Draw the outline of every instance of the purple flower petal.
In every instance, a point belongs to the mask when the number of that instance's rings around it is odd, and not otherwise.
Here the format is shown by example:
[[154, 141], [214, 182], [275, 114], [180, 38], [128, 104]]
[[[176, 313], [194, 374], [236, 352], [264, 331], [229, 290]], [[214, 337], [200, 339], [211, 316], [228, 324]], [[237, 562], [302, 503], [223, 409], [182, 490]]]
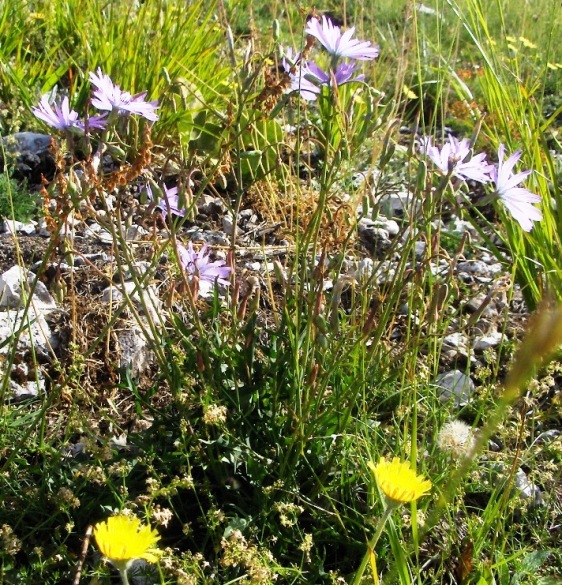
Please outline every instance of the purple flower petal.
[[231, 283], [227, 280], [233, 270], [229, 267], [224, 265], [227, 263], [223, 260], [210, 262], [210, 252], [208, 252], [206, 243], [202, 248], [199, 253], [195, 252], [193, 245], [190, 241], [187, 248], [178, 243], [177, 247], [180, 263], [188, 278], [198, 278], [199, 282], [218, 283], [228, 286]]
[[74, 128], [79, 128], [78, 113], [70, 109], [68, 97], [64, 96], [59, 107], [56, 103], [53, 107], [49, 103], [47, 95], [43, 95], [38, 106], [32, 108], [34, 115], [52, 127], [62, 131]]
[[470, 179], [483, 183], [488, 183], [491, 179], [490, 175], [494, 166], [487, 164], [485, 152], [470, 157], [470, 142], [466, 139], [459, 140], [453, 136], [449, 136], [448, 141], [443, 146], [441, 150], [432, 144], [432, 137], [424, 137], [421, 142], [420, 151], [427, 156], [444, 175], [450, 174], [464, 180]]
[[379, 55], [379, 46], [372, 46], [371, 41], [362, 41], [352, 38], [355, 31], [354, 27], [348, 29], [345, 33], [341, 34], [341, 29], [333, 24], [334, 23], [323, 15], [321, 23], [317, 18], [313, 18], [308, 21], [305, 32], [317, 38], [320, 42], [332, 56], [340, 58], [349, 58], [359, 60], [371, 60], [375, 58]]
[[520, 225], [523, 230], [529, 232], [533, 227], [535, 221], [539, 221], [543, 219], [542, 212], [533, 204], [541, 202], [541, 197], [533, 193], [522, 187], [517, 187], [532, 171], [525, 171], [514, 174], [512, 172], [515, 165], [519, 160], [521, 156], [521, 150], [514, 153], [504, 162], [505, 146], [501, 143], [498, 150], [498, 163], [491, 175], [492, 179], [495, 184], [496, 193], [502, 202], [514, 218]]
[[154, 111], [158, 108], [157, 101], [145, 102], [146, 91], [133, 96], [128, 92], [121, 90], [120, 87], [113, 83], [110, 77], [102, 72], [99, 67], [96, 73], [90, 72], [89, 76], [91, 83], [97, 88], [93, 93], [92, 105], [100, 110], [109, 111], [115, 111], [122, 115], [133, 114], [137, 114], [142, 116], [151, 121], [158, 121], [158, 116]]

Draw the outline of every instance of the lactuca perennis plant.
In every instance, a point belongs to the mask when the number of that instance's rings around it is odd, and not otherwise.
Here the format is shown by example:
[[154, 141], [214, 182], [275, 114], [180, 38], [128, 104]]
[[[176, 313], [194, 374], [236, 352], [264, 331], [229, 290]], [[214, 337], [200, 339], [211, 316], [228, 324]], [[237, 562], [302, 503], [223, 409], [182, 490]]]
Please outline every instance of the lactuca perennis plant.
[[519, 185], [533, 172], [528, 170], [513, 174], [514, 167], [521, 157], [521, 151], [515, 152], [505, 160], [505, 146], [501, 143], [498, 150], [498, 164], [491, 164], [487, 162], [485, 152], [473, 155], [470, 143], [466, 138], [460, 140], [451, 135], [440, 149], [433, 144], [431, 137], [422, 138], [420, 149], [421, 153], [427, 156], [435, 166], [438, 173], [447, 178], [454, 178], [458, 180], [454, 185], [455, 189], [469, 179], [492, 187], [492, 191], [486, 200], [500, 201], [520, 225], [523, 230], [528, 232], [532, 230], [534, 222], [542, 219], [542, 212], [533, 204], [541, 202], [541, 197], [529, 191]]
[[326, 16], [322, 16], [321, 22], [317, 17], [311, 18], [308, 23], [305, 32], [313, 38], [318, 40], [326, 50], [330, 57], [329, 70], [325, 71], [315, 62], [306, 58], [307, 49], [304, 54], [299, 53], [293, 58], [291, 49], [287, 50], [284, 66], [290, 77], [292, 91], [298, 91], [303, 98], [309, 100], [315, 100], [320, 93], [322, 85], [336, 90], [338, 86], [354, 81], [364, 81], [365, 75], [355, 75], [356, 63], [342, 60], [347, 59], [365, 61], [375, 59], [379, 53], [379, 46], [371, 46], [371, 41], [359, 41], [353, 37], [355, 30], [354, 26], [342, 34], [340, 27], [334, 25]]

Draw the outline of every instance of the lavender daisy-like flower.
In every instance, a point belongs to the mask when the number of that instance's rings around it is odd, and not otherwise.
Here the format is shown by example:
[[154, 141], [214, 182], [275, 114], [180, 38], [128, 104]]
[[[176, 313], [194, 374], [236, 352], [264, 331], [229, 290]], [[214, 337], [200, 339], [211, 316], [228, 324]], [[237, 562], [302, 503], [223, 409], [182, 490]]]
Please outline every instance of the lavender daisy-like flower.
[[88, 130], [97, 129], [104, 129], [107, 123], [107, 113], [99, 115], [91, 116], [87, 118], [87, 125], [85, 121], [78, 121], [77, 123], [79, 130], [85, 131], [87, 126]]
[[78, 127], [78, 113], [70, 109], [68, 96], [63, 97], [60, 106], [55, 103], [52, 107], [48, 99], [48, 95], [43, 95], [38, 106], [31, 108], [35, 116], [45, 122], [50, 126], [62, 131]]
[[320, 85], [331, 86], [333, 80], [337, 86], [352, 82], [363, 81], [366, 77], [362, 74], [353, 77], [356, 67], [356, 63], [351, 63], [343, 62], [338, 65], [333, 73], [333, 79], [331, 73], [332, 72], [326, 72], [313, 62], [308, 62], [308, 67], [304, 74], [312, 81], [316, 81]]
[[197, 254], [193, 248], [193, 244], [190, 241], [187, 248], [178, 243], [177, 248], [180, 263], [186, 274], [189, 280], [197, 279], [199, 287], [199, 291], [204, 295], [208, 294], [217, 283], [227, 286], [231, 283], [228, 280], [232, 269], [226, 265], [225, 260], [210, 261], [210, 253], [207, 249], [206, 243]]
[[101, 110], [110, 111], [115, 111], [122, 115], [131, 114], [137, 114], [142, 116], [151, 121], [158, 121], [158, 116], [154, 111], [159, 107], [156, 101], [147, 102], [145, 99], [147, 92], [140, 93], [133, 96], [128, 92], [121, 90], [119, 86], [113, 83], [110, 77], [102, 72], [99, 67], [96, 73], [90, 72], [89, 76], [91, 83], [97, 88], [93, 93], [92, 105]]
[[466, 138], [459, 141], [458, 139], [451, 135], [441, 149], [433, 145], [431, 137], [423, 137], [420, 149], [421, 152], [428, 156], [431, 160], [444, 175], [451, 175], [464, 180], [471, 179], [485, 184], [491, 180], [490, 173], [494, 167], [486, 162], [486, 153], [481, 153], [470, 157], [470, 143]]
[[321, 23], [317, 18], [313, 18], [308, 21], [305, 32], [319, 40], [320, 42], [333, 57], [340, 58], [349, 58], [359, 60], [371, 60], [375, 58], [379, 55], [379, 46], [372, 46], [371, 41], [362, 41], [352, 38], [355, 32], [355, 27], [352, 27], [342, 34], [340, 27], [334, 25], [326, 16], [322, 16]]
[[315, 101], [321, 90], [318, 84], [312, 82], [310, 78], [315, 77], [311, 71], [309, 62], [306, 62], [301, 65], [298, 65], [296, 69], [296, 73], [289, 73], [291, 84], [290, 91], [295, 91], [299, 93], [302, 98], [308, 101]]
[[[62, 131], [71, 130], [76, 130], [85, 131], [86, 123], [78, 119], [78, 113], [70, 109], [68, 96], [64, 96], [61, 101], [60, 106], [56, 104], [52, 105], [49, 102], [48, 95], [43, 95], [38, 106], [31, 108], [35, 116], [45, 122], [50, 126]], [[89, 118], [87, 125], [89, 129], [103, 129], [106, 122], [105, 120], [106, 114], [99, 116], [93, 116]]]
[[[166, 218], [170, 213], [178, 216], [185, 216], [186, 210], [180, 207], [179, 195], [177, 186], [169, 188], [164, 184], [164, 196], [156, 203], [156, 207], [160, 208], [163, 217]], [[151, 201], [155, 201], [152, 189], [149, 183], [146, 183], [145, 187], [148, 197]]]
[[541, 202], [541, 197], [518, 185], [533, 171], [524, 171], [514, 174], [512, 170], [521, 157], [521, 150], [515, 152], [504, 161], [505, 146], [501, 143], [498, 149], [498, 165], [492, 167], [491, 178], [495, 185], [495, 189], [499, 198], [524, 231], [530, 232], [535, 222], [543, 219], [542, 212], [533, 204]]
[[291, 79], [291, 84], [290, 91], [296, 91], [300, 93], [301, 97], [309, 101], [315, 100], [320, 93], [322, 85], [331, 86], [334, 80], [336, 86], [342, 85], [346, 83], [363, 81], [366, 77], [362, 74], [354, 76], [356, 68], [355, 63], [341, 62], [333, 73], [333, 78], [331, 71], [327, 72], [322, 69], [313, 61], [307, 61], [300, 64], [300, 53], [297, 53], [294, 59], [292, 57], [292, 51], [289, 49], [286, 53], [286, 58], [283, 59], [283, 66], [288, 73]]

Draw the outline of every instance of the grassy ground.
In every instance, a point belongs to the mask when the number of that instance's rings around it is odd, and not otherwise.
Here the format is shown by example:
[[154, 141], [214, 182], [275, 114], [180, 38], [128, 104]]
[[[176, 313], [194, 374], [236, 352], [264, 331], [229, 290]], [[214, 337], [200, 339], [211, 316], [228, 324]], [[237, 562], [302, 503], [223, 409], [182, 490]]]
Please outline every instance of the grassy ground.
[[[47, 377], [47, 391], [36, 400], [15, 404], [8, 399], [14, 352], [2, 353], [0, 431], [0, 581], [7, 583], [116, 583], [117, 569], [102, 559], [90, 527], [121, 511], [158, 530], [160, 557], [148, 571], [150, 583], [395, 583], [553, 584], [562, 581], [561, 382], [561, 198], [562, 47], [557, 37], [562, 21], [557, 1], [482, 4], [474, 0], [413, 2], [327, 3], [316, 8], [381, 47], [378, 59], [359, 63], [367, 80], [324, 89], [314, 104], [283, 93], [282, 47], [304, 48], [307, 7], [280, 3], [131, 1], [67, 0], [56, 2], [5, 0], [0, 9], [0, 134], [26, 130], [54, 132], [60, 139], [58, 172], [36, 213], [45, 214], [54, 235], [45, 243], [38, 273], [64, 309], [65, 350], [45, 362], [31, 351], [30, 366]], [[492, 192], [473, 182], [457, 182], [420, 153], [414, 129], [442, 144], [448, 128], [496, 163], [500, 143], [511, 153], [522, 150], [517, 170], [533, 170], [524, 186], [541, 197], [542, 219], [527, 233], [497, 198], [485, 206], [473, 205]], [[231, 215], [250, 207], [279, 231], [278, 241], [232, 242], [216, 249], [233, 267], [229, 288], [206, 299], [199, 296], [197, 278], [182, 268], [177, 248], [204, 195], [219, 196]], [[31, 112], [45, 92], [67, 97], [77, 113], [91, 112], [89, 73], [100, 67], [123, 89], [160, 102], [155, 124], [136, 116], [118, 118], [108, 130], [83, 141], [46, 127]], [[48, 275], [50, 259], [80, 257], [80, 242], [62, 236], [68, 216], [97, 220], [111, 236], [116, 261], [95, 267], [91, 277]], [[430, 493], [391, 510], [369, 465], [382, 457], [405, 460], [433, 484]], [[401, 191], [410, 193], [391, 245], [367, 262], [358, 237], [356, 207], [373, 220], [385, 211], [384, 197]], [[481, 295], [493, 303], [493, 327], [504, 334], [502, 344], [481, 354], [448, 357], [445, 336], [456, 331], [473, 338], [479, 315], [466, 313], [466, 302]], [[119, 368], [118, 331], [136, 322], [156, 357], [152, 369], [139, 378]], [[436, 374], [455, 367], [471, 374], [478, 386], [468, 405], [442, 401], [435, 383]], [[146, 211], [146, 182], [159, 192], [177, 183], [186, 218], [159, 217]], [[465, 282], [454, 268], [465, 259], [479, 259], [485, 251], [502, 264], [501, 280]], [[7, 177], [0, 182], [0, 210], [21, 220], [30, 212], [26, 190]], [[86, 295], [95, 284], [123, 283], [127, 277], [137, 289], [111, 308]], [[271, 272], [251, 275], [242, 258], [249, 250], [262, 259], [275, 248]], [[152, 227], [141, 245], [128, 244], [120, 227], [123, 221]], [[541, 502], [520, 496], [520, 471], [541, 490]], [[471, 236], [444, 229], [454, 212], [471, 224]], [[101, 144], [114, 161], [113, 175], [92, 163]], [[152, 311], [149, 284], [156, 284], [164, 306]], [[16, 240], [14, 257], [24, 264], [25, 244]], [[390, 513], [376, 543], [372, 539], [386, 510]], [[13, 338], [0, 342], [0, 349], [16, 346]], [[131, 208], [131, 194], [143, 205]], [[528, 309], [537, 313], [527, 326]]]

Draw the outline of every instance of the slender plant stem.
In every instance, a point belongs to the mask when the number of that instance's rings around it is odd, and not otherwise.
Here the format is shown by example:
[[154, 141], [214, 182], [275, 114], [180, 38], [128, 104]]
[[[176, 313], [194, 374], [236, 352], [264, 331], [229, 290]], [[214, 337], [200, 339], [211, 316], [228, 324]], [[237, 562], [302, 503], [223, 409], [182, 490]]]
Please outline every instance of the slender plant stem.
[[125, 568], [121, 569], [119, 569], [119, 571], [123, 585], [129, 585], [129, 582], [127, 574], [127, 569]]
[[394, 507], [387, 505], [383, 513], [378, 522], [374, 536], [367, 542], [367, 549], [353, 581], [353, 585], [359, 585], [363, 576], [373, 550], [376, 545], [388, 518]]

